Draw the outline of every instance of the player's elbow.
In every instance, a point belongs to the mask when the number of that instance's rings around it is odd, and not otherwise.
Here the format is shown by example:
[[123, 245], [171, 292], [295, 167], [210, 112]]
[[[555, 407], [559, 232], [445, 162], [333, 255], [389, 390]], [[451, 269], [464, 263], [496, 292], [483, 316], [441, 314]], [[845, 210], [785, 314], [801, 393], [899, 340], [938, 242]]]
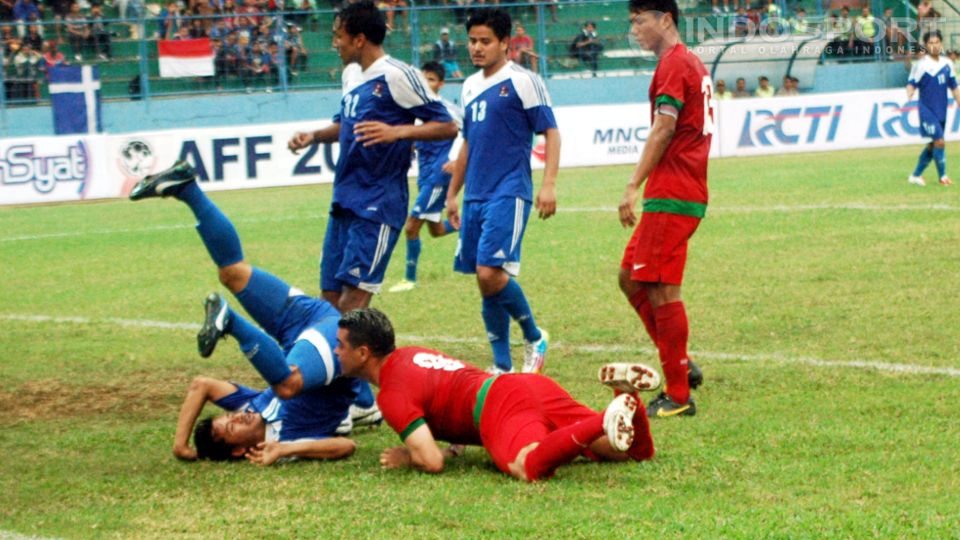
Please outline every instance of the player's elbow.
[[353, 455], [357, 448], [356, 442], [350, 439], [339, 437], [335, 439], [336, 445], [332, 450], [330, 459], [342, 459], [347, 458]]
[[458, 129], [456, 123], [452, 121], [441, 124], [442, 126], [440, 133], [440, 139], [454, 139], [458, 133]]
[[444, 468], [444, 459], [442, 454], [438, 451], [435, 455], [423, 456], [414, 456], [413, 462], [417, 469], [423, 472], [433, 474], [437, 474], [442, 472]]
[[188, 389], [191, 392], [205, 392], [209, 386], [210, 380], [208, 377], [200, 376], [196, 376], [191, 382]]

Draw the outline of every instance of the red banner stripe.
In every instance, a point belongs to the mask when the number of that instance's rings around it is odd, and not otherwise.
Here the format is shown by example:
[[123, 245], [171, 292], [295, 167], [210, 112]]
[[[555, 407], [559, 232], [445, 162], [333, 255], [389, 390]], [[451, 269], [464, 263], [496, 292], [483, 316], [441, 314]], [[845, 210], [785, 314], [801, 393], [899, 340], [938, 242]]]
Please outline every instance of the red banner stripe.
[[200, 57], [210, 57], [214, 55], [209, 37], [200, 39], [180, 40], [158, 40], [157, 44], [159, 56], [166, 57], [193, 58]]

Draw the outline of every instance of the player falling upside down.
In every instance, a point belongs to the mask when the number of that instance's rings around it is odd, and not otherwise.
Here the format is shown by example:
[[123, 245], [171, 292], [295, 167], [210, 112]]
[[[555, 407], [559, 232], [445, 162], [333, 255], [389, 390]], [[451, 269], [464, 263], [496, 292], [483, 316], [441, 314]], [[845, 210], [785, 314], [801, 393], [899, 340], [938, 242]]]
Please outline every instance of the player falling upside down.
[[[543, 371], [549, 336], [536, 323], [524, 292], [514, 277], [519, 274], [522, 242], [533, 199], [530, 158], [534, 133], [544, 133], [546, 141], [546, 161], [542, 186], [536, 198], [536, 207], [542, 220], [551, 217], [556, 211], [555, 185], [560, 155], [560, 136], [545, 86], [539, 76], [507, 60], [511, 28], [511, 17], [501, 9], [475, 9], [466, 23], [471, 60], [479, 70], [464, 81], [461, 102], [464, 106], [463, 141], [448, 193], [446, 205], [450, 222], [461, 231], [454, 267], [460, 273], [475, 274], [482, 297], [482, 316], [493, 352], [494, 369], [504, 372], [512, 371], [509, 337], [511, 317], [521, 326], [525, 343], [523, 371], [537, 373]], [[456, 197], [462, 186], [464, 190], [462, 224]]]
[[[713, 128], [712, 82], [701, 61], [681, 43], [677, 25], [679, 11], [675, 0], [630, 0], [631, 31], [641, 48], [655, 52], [659, 59], [649, 92], [652, 109], [652, 127], [641, 157], [619, 207], [619, 218], [624, 227], [637, 226], [624, 252], [619, 275], [620, 288], [639, 316], [658, 350], [666, 382], [665, 391], [647, 406], [648, 416], [694, 415], [697, 407], [689, 392], [703, 381], [700, 371], [689, 359], [687, 349], [689, 329], [685, 308], [681, 298], [681, 287], [688, 243], [705, 214], [707, 203], [707, 162]], [[638, 224], [634, 211], [640, 185], [644, 183], [643, 212]]]
[[168, 170], [146, 178], [135, 186], [129, 195], [132, 201], [155, 197], [173, 197], [190, 207], [197, 221], [196, 229], [218, 271], [219, 280], [234, 296], [265, 332], [260, 330], [231, 308], [219, 294], [213, 292], [205, 299], [205, 322], [198, 335], [198, 352], [205, 358], [212, 354], [219, 339], [225, 335], [231, 335], [238, 341], [245, 356], [280, 399], [288, 399], [330, 385], [353, 387], [358, 395], [354, 417], [375, 422], [378, 415], [369, 385], [360, 381], [339, 381], [340, 367], [338, 358], [333, 354], [339, 311], [327, 301], [308, 296], [269, 273], [248, 263], [244, 258], [240, 239], [232, 223], [202, 191], [196, 181], [195, 171], [188, 163], [180, 161]]
[[[361, 1], [344, 6], [335, 19], [333, 43], [344, 65], [341, 108], [332, 125], [312, 133], [296, 133], [287, 145], [294, 152], [320, 142], [339, 142], [340, 152], [333, 188], [333, 197], [322, 252], [320, 285], [324, 297], [342, 311], [368, 305], [373, 294], [379, 292], [387, 266], [408, 210], [408, 173], [413, 141], [454, 139], [458, 129], [438, 98], [428, 90], [422, 75], [412, 67], [387, 55], [383, 47], [387, 27], [383, 15], [370, 1]], [[415, 126], [417, 118], [424, 123]]]
[[[346, 375], [360, 377], [380, 387], [377, 400], [386, 421], [400, 436], [405, 446], [386, 449], [379, 458], [385, 468], [412, 467], [425, 472], [436, 473], [443, 471], [445, 461], [460, 454], [461, 445], [482, 445], [502, 472], [528, 482], [550, 478], [557, 468], [582, 455], [598, 461], [648, 460], [654, 456], [654, 447], [646, 415], [636, 410], [642, 406], [636, 391], [655, 388], [661, 380], [654, 370], [638, 364], [611, 364], [600, 370], [601, 381], [621, 392], [603, 412], [597, 412], [577, 402], [553, 380], [538, 374], [511, 374], [493, 375], [436, 351], [418, 347], [395, 348], [393, 328], [384, 314], [374, 309], [366, 308], [348, 312], [340, 319], [337, 352]], [[437, 440], [453, 443], [451, 447], [440, 450]]]
[[[404, 228], [406, 239], [406, 263], [405, 278], [388, 290], [392, 292], [402, 292], [412, 290], [417, 284], [417, 269], [421, 250], [420, 231], [425, 223], [431, 236], [436, 238], [447, 235], [455, 230], [448, 220], [441, 220], [454, 163], [448, 158], [454, 143], [453, 139], [440, 141], [420, 141], [415, 144], [418, 162], [418, 195]], [[437, 95], [444, 84], [445, 76], [445, 68], [440, 63], [431, 61], [423, 65], [421, 70], [432, 92]], [[441, 98], [451, 117], [457, 122], [458, 126], [462, 124], [462, 115], [456, 106]]]
[[957, 103], [960, 104], [960, 90], [957, 83], [955, 69], [950, 59], [942, 56], [942, 37], [939, 29], [925, 33], [923, 37], [926, 54], [913, 65], [906, 88], [908, 100], [912, 100], [915, 91], [920, 90], [918, 110], [922, 135], [932, 140], [922, 151], [917, 165], [913, 173], [907, 180], [911, 184], [922, 186], [927, 185], [922, 175], [931, 160], [935, 162], [941, 185], [947, 186], [953, 184], [946, 172], [945, 145], [944, 134], [948, 102], [947, 89], [951, 90]]

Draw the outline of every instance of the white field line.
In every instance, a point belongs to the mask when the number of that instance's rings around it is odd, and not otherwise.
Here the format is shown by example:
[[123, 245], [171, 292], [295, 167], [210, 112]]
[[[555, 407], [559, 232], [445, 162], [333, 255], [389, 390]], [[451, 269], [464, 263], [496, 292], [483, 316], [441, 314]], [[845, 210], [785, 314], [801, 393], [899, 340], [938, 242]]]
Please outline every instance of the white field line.
[[[960, 368], [936, 367], [886, 362], [878, 360], [860, 359], [842, 361], [805, 356], [796, 356], [777, 353], [760, 354], [732, 353], [705, 351], [691, 351], [691, 355], [695, 358], [725, 361], [742, 361], [760, 363], [797, 364], [818, 367], [875, 370], [883, 372], [918, 375], [936, 375], [952, 377], [960, 377]], [[194, 331], [200, 328], [200, 324], [116, 318], [111, 317], [95, 319], [83, 317], [16, 314], [0, 314], [0, 321], [12, 321], [63, 324], [102, 325], [113, 325], [135, 328], [150, 328]], [[578, 344], [557, 342], [551, 347], [587, 354], [655, 354], [654, 349], [647, 347], [635, 347], [620, 345], [590, 344]], [[444, 343], [475, 344], [486, 343], [483, 339], [475, 337], [426, 336], [402, 334], [397, 336], [400, 341], [420, 343]]]
[[[875, 205], [860, 203], [847, 203], [843, 204], [779, 205], [763, 206], [710, 206], [708, 210], [710, 214], [718, 213], [725, 214], [760, 213], [789, 213], [826, 210], [842, 210], [883, 212], [914, 211], [944, 211], [949, 212], [960, 211], [960, 207], [943, 204], [917, 205]], [[187, 222], [180, 224], [175, 224], [109, 229], [96, 229], [84, 231], [67, 231], [29, 235], [0, 237], [0, 243], [28, 241], [74, 237], [140, 233], [193, 228], [193, 224]], [[280, 216], [267, 218], [238, 219], [234, 222], [241, 225], [246, 224], [269, 222], [291, 222], [325, 218], [325, 213]], [[561, 207], [557, 210], [562, 213], [617, 213], [617, 207], [609, 206], [587, 207]]]
[[51, 540], [45, 537], [41, 537], [25, 535], [10, 531], [0, 530], [0, 540]]

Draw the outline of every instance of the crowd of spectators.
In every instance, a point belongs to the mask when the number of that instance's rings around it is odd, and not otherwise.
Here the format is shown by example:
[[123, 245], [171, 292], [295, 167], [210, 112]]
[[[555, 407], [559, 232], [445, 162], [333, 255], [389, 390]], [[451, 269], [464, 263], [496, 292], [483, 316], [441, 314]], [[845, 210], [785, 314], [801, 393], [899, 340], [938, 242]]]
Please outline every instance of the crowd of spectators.
[[718, 100], [724, 100], [742, 98], [750, 98], [754, 97], [765, 98], [777, 96], [792, 96], [799, 95], [799, 79], [788, 75], [784, 75], [780, 89], [775, 88], [771, 83], [768, 77], [761, 75], [758, 79], [756, 88], [751, 93], [747, 88], [746, 78], [736, 78], [734, 90], [728, 90], [725, 79], [719, 79], [715, 81], [714, 90], [714, 97]]

